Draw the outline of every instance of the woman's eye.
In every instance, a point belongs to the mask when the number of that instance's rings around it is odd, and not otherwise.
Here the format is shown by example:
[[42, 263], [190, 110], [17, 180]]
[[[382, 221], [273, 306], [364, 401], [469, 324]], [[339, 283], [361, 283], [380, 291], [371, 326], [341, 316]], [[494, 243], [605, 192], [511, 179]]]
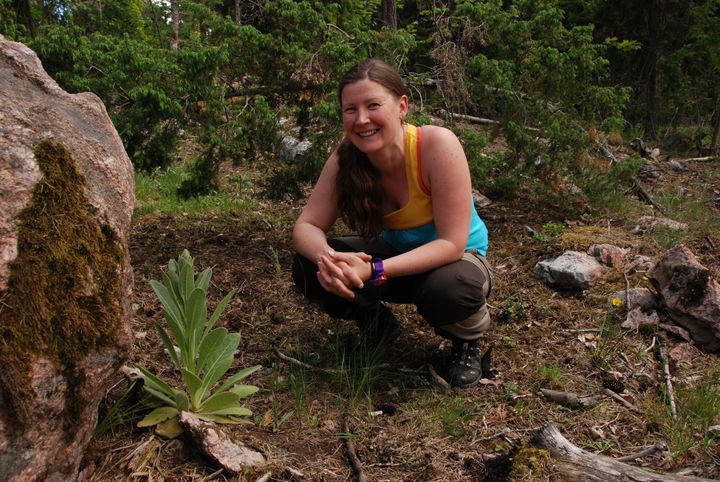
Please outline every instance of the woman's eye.
[[345, 109], [344, 112], [350, 114], [355, 112], [356, 110], [357, 109], [353, 107], [349, 107]]
[[380, 107], [380, 104], [378, 103], [371, 103], [369, 106], [370, 109], [376, 109]]

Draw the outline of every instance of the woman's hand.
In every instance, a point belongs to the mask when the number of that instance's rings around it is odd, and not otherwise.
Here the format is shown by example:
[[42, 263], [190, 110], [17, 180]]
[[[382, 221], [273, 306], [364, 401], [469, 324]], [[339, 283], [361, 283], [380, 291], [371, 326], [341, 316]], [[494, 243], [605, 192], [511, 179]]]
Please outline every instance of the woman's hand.
[[371, 275], [371, 269], [370, 264], [371, 256], [365, 253], [359, 252], [338, 252], [331, 250], [325, 254], [320, 256], [317, 263], [319, 270], [317, 276], [322, 287], [326, 290], [345, 298], [354, 298], [355, 294], [352, 290], [362, 288], [366, 280], [370, 279]]

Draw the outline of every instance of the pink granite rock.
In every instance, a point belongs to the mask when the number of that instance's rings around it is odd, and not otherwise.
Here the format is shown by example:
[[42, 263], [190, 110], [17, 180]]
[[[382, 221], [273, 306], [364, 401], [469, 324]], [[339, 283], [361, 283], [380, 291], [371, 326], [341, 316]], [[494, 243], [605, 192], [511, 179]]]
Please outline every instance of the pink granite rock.
[[60, 88], [44, 71], [36, 55], [24, 45], [0, 38], [0, 200], [0, 299], [4, 300], [0, 312], [0, 417], [0, 480], [15, 481], [42, 480], [74, 480], [83, 451], [90, 439], [96, 423], [98, 405], [130, 345], [129, 327], [132, 280], [127, 244], [134, 201], [134, 181], [132, 165], [99, 97], [89, 93], [71, 95]]
[[720, 352], [720, 284], [710, 277], [709, 270], [701, 264], [687, 246], [680, 245], [668, 250], [648, 274], [653, 284], [662, 298], [669, 316], [676, 323], [689, 331], [694, 342], [706, 350], [712, 352]]

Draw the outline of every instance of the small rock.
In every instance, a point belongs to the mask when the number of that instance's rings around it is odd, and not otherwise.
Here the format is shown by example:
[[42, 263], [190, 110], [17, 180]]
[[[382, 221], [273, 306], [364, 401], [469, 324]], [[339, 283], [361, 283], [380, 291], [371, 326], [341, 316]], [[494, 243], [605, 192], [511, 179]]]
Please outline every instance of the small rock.
[[241, 473], [245, 467], [254, 466], [266, 463], [267, 460], [263, 454], [244, 445], [233, 442], [228, 435], [214, 424], [202, 421], [193, 414], [188, 412], [181, 412], [178, 422], [188, 433], [197, 447], [205, 456], [219, 467], [233, 475]]
[[676, 231], [681, 230], [686, 230], [689, 226], [685, 223], [678, 222], [668, 218], [649, 216], [642, 216], [638, 221], [641, 231], [652, 231], [661, 226], [668, 229]]
[[492, 201], [487, 197], [475, 189], [472, 189], [472, 196], [475, 207], [480, 210], [491, 205]]
[[629, 250], [608, 244], [592, 244], [587, 252], [590, 255], [595, 257], [601, 263], [609, 267], [616, 267], [624, 265], [624, 260]]
[[708, 435], [709, 435], [715, 438], [720, 438], [720, 425], [714, 425], [709, 427], [708, 428]]
[[658, 314], [654, 311], [649, 314], [645, 314], [639, 307], [633, 309], [629, 312], [625, 321], [621, 324], [621, 328], [637, 330], [643, 326], [651, 325], [656, 326], [660, 323]]
[[574, 290], [578, 291], [587, 289], [595, 283], [605, 272], [605, 268], [596, 261], [596, 259], [585, 253], [574, 251], [567, 251], [558, 257], [538, 262], [535, 266], [533, 273], [534, 277], [543, 281], [550, 286], [557, 289]]
[[624, 309], [628, 308], [627, 297], [629, 294], [630, 302], [630, 306], [633, 308], [638, 307], [647, 312], [657, 308], [657, 301], [652, 291], [646, 288], [639, 287], [626, 290], [619, 291], [609, 296], [608, 301], [609, 305], [616, 308]]

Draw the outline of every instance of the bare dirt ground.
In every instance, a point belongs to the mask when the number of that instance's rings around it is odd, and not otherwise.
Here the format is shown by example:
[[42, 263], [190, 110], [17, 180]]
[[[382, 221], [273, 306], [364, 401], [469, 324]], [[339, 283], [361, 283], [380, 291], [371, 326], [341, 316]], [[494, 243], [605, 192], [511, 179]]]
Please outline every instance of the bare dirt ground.
[[[290, 233], [299, 204], [258, 200], [254, 212], [211, 218], [145, 216], [134, 223], [130, 247], [135, 279], [133, 328], [135, 343], [127, 365], [148, 367], [168, 380], [177, 380], [152, 323], [163, 321], [159, 304], [147, 281], [160, 278], [167, 261], [189, 248], [198, 269], [213, 267], [210, 307], [232, 288], [239, 291], [221, 319], [228, 329], [243, 334], [236, 367], [264, 366], [247, 381], [262, 388], [245, 403], [255, 413], [252, 425], [223, 426], [231, 436], [267, 453], [269, 464], [232, 477], [207, 465], [183, 439], [165, 440], [130, 423], [120, 425], [90, 444], [84, 463], [90, 480], [254, 480], [271, 471], [271, 480], [300, 480], [294, 470], [313, 482], [354, 480], [344, 441], [351, 436], [368, 481], [463, 481], [508, 480], [514, 457], [539, 428], [553, 420], [572, 443], [593, 452], [613, 457], [632, 454], [659, 441], [668, 441], [671, 451], [630, 462], [657, 471], [678, 471], [710, 478], [720, 478], [720, 440], [708, 442], [703, 433], [687, 429], [683, 422], [670, 421], [661, 366], [654, 355], [659, 341], [672, 353], [672, 371], [682, 405], [691, 403], [682, 395], [709, 384], [717, 389], [720, 359], [662, 331], [624, 332], [607, 300], [610, 294], [626, 288], [622, 269], [612, 269], [603, 280], [584, 293], [557, 293], [531, 277], [534, 263], [569, 247], [585, 249], [594, 242], [609, 242], [655, 258], [665, 251], [646, 235], [631, 234], [631, 223], [587, 212], [565, 201], [539, 199], [523, 192], [515, 201], [496, 201], [481, 213], [491, 232], [489, 259], [496, 269], [490, 309], [496, 324], [483, 343], [494, 346], [493, 368], [499, 374], [494, 382], [459, 391], [445, 392], [426, 375], [429, 363], [440, 370], [450, 349], [409, 306], [392, 307], [408, 330], [374, 362], [381, 367], [364, 371], [370, 382], [352, 369], [344, 376], [303, 368], [279, 360], [274, 349], [318, 367], [345, 368], [364, 356], [356, 351], [358, 331], [350, 322], [332, 320], [299, 296], [290, 279], [291, 250]], [[635, 412], [607, 397], [589, 409], [568, 409], [537, 394], [542, 387], [586, 395], [602, 393], [604, 378], [619, 378], [625, 385], [623, 396], [640, 410]], [[711, 176], [705, 163], [683, 172], [665, 171], [655, 185], [720, 190], [716, 167]], [[716, 277], [720, 270], [720, 232], [692, 238], [687, 243]], [[513, 480], [562, 480], [551, 463], [540, 456], [512, 474]], [[570, 225], [563, 235], [549, 242], [527, 236], [524, 225], [537, 229], [550, 222]], [[646, 285], [641, 273], [632, 273], [627, 282], [633, 287]], [[119, 375], [117, 387], [107, 398], [110, 404], [126, 384]]]

